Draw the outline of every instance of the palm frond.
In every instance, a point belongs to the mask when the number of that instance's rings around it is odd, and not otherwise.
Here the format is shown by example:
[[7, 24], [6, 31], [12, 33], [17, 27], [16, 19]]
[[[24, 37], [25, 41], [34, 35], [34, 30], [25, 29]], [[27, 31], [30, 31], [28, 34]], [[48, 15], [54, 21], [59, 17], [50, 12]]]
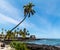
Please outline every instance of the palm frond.
[[33, 11], [35, 13], [36, 13], [34, 9]]
[[27, 6], [25, 5], [22, 7], [25, 8]]
[[28, 15], [28, 19], [30, 16], [30, 12]]
[[36, 6], [30, 2], [29, 5], [33, 7], [34, 6]]

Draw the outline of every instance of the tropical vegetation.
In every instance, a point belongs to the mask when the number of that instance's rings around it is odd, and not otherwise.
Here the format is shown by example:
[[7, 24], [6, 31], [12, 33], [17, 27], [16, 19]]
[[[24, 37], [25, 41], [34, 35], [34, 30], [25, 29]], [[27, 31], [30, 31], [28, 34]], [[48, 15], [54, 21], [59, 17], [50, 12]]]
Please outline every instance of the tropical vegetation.
[[13, 41], [14, 42], [9, 43], [11, 44], [9, 45], [17, 50], [28, 50], [28, 49], [25, 43]]
[[10, 32], [8, 29], [6, 36], [5, 35], [5, 40], [17, 40], [14, 38], [23, 37], [21, 38], [26, 38], [26, 35], [30, 36], [28, 35], [30, 35], [29, 31], [25, 28], [23, 29], [21, 29], [17, 31], [17, 30], [12, 31], [14, 32]]
[[23, 6], [24, 10], [24, 17], [21, 22], [20, 20], [20, 24], [19, 22], [15, 27], [10, 30], [11, 31], [12, 31], [20, 25], [26, 18], [27, 16], [28, 18], [32, 15], [34, 15], [35, 11], [33, 8], [35, 6], [31, 3], [28, 4]]
[[[25, 5], [23, 7], [24, 8], [24, 18], [22, 19], [22, 21], [19, 22], [16, 26], [10, 30], [7, 31], [5, 29], [6, 35], [5, 35], [5, 38], [4, 38], [5, 40], [15, 40], [15, 37], [17, 37], [18, 38], [18, 35], [23, 37], [22, 38], [26, 38], [26, 35], [29, 35], [30, 34], [29, 31], [25, 28], [24, 29], [19, 29], [19, 28], [17, 28], [26, 19], [27, 16], [29, 18], [31, 15], [34, 15], [35, 12], [35, 10], [33, 9], [34, 5], [32, 3], [29, 3], [29, 4]], [[28, 50], [25, 43], [21, 43], [21, 42], [12, 42], [10, 43], [11, 47], [15, 48], [16, 50]], [[3, 28], [2, 28], [2, 33], [1, 34], [3, 34]], [[16, 28], [18, 29], [16, 30]], [[19, 30], [17, 31], [17, 30]], [[14, 29], [15, 29], [15, 30]], [[14, 30], [14, 31], [13, 30]]]

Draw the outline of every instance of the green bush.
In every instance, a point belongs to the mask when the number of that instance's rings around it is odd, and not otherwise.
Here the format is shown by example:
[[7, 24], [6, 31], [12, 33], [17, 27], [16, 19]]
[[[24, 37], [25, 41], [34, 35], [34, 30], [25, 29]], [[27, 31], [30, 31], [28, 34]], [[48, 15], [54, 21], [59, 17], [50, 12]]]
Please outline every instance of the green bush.
[[21, 42], [12, 42], [11, 41], [10, 46], [16, 49], [17, 50], [28, 50], [26, 44]]

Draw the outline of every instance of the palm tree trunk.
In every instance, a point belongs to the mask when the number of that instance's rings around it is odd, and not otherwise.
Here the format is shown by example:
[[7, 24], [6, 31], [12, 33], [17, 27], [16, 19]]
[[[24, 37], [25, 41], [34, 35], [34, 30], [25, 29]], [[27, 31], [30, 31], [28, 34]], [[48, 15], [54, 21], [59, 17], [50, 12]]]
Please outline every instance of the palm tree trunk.
[[12, 31], [20, 25], [26, 18], [26, 15], [21, 22], [17, 24], [14, 28], [13, 28], [9, 31]]

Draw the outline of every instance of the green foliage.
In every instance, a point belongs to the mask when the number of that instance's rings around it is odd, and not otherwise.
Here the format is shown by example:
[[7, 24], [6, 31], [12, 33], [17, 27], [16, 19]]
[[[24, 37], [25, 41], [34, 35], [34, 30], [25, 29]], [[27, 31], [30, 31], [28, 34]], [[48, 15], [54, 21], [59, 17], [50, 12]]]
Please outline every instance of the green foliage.
[[19, 42], [13, 41], [15, 42], [11, 42], [10, 45], [12, 47], [16, 49], [17, 50], [28, 50], [28, 48], [27, 48], [25, 43]]
[[3, 29], [4, 31], [3, 27], [2, 30], [1, 34], [3, 35]]
[[20, 25], [26, 18], [27, 16], [29, 18], [32, 14], [33, 16], [35, 12], [34, 8], [33, 10], [34, 4], [30, 3], [29, 3], [28, 4], [23, 6], [24, 10], [24, 18], [21, 20], [23, 21], [21, 21], [13, 28], [10, 30], [12, 31]]
[[26, 35], [29, 35], [29, 33], [25, 27], [22, 31], [22, 28], [19, 32], [19, 35], [23, 36], [22, 37], [22, 38], [26, 38]]
[[26, 16], [30, 17], [30, 15], [34, 15], [35, 11], [33, 8], [34, 6], [34, 4], [30, 3], [28, 4], [23, 6], [24, 10], [24, 16]]
[[13, 40], [15, 36], [16, 35], [12, 32], [8, 30], [6, 35], [5, 38], [5, 39], [10, 40], [12, 39]]
[[28, 30], [25, 28], [23, 29], [21, 29], [17, 31], [18, 30], [14, 30], [14, 32], [12, 32], [8, 30], [6, 33], [5, 39], [8, 40], [15, 40], [15, 37], [19, 38], [18, 37], [18, 35], [22, 36], [22, 38], [26, 38], [27, 37], [25, 36], [30, 34]]

